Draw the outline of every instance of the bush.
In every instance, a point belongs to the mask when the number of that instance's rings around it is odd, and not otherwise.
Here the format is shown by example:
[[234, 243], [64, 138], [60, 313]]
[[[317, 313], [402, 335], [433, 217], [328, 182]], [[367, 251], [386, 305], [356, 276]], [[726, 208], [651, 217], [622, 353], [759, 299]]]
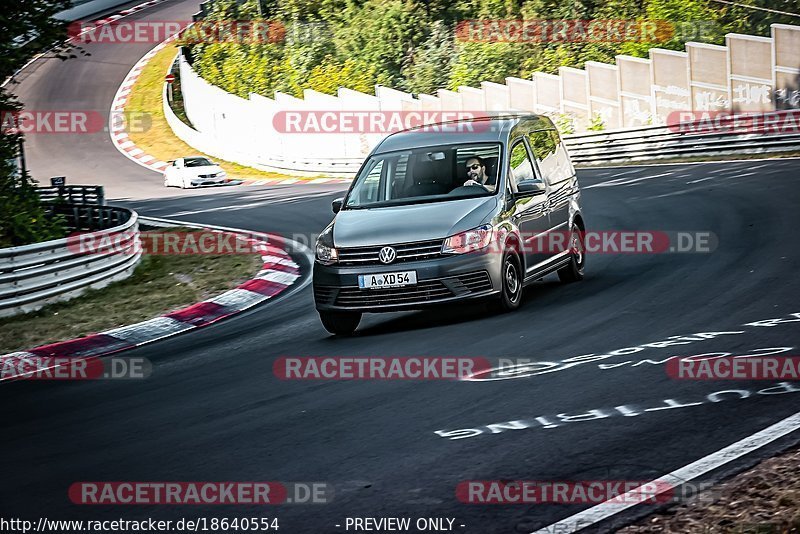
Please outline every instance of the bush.
[[[45, 206], [41, 203], [33, 182], [28, 174], [20, 172], [17, 165], [22, 139], [21, 135], [13, 133], [11, 129], [4, 128], [0, 133], [0, 247], [17, 246], [65, 237], [67, 232], [66, 226], [62, 217], [49, 215]], [[22, 108], [12, 96], [0, 91], [0, 110], [7, 112], [18, 112]]]

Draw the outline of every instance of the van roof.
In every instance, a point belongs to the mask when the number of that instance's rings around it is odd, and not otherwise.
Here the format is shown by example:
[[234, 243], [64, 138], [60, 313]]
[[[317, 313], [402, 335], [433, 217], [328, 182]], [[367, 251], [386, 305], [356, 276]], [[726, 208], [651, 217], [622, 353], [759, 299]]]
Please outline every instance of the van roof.
[[531, 123], [526, 130], [532, 131], [553, 128], [553, 124], [548, 117], [529, 113], [521, 113], [474, 117], [470, 117], [458, 120], [444, 121], [415, 127], [391, 134], [378, 144], [374, 151], [375, 154], [448, 144], [499, 142], [507, 142], [512, 130], [522, 122]]

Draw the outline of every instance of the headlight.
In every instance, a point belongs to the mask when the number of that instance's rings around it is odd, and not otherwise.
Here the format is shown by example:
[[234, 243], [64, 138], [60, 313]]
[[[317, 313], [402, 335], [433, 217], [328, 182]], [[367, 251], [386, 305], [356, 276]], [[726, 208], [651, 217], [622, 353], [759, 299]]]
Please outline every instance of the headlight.
[[477, 228], [458, 234], [448, 237], [445, 241], [442, 248], [442, 253], [457, 254], [461, 254], [486, 248], [490, 243], [492, 238], [493, 230], [491, 224], [487, 224]]
[[334, 248], [332, 234], [333, 227], [331, 226], [318, 237], [316, 242], [315, 251], [316, 260], [320, 263], [326, 265], [330, 265], [336, 263], [338, 260], [338, 251]]
[[224, 177], [228, 174], [224, 171], [221, 171], [216, 174], [217, 177]]

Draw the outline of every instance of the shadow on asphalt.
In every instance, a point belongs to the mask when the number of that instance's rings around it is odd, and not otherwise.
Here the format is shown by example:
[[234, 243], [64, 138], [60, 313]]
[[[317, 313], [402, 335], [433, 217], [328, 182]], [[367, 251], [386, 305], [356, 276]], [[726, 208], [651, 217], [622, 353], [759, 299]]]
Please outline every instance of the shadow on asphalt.
[[[434, 308], [403, 314], [377, 324], [359, 328], [356, 332], [355, 337], [367, 337], [432, 328], [483, 320], [502, 316], [506, 314], [493, 311], [489, 300], [438, 306]], [[507, 313], [522, 313], [537, 309], [537, 299], [550, 295], [566, 286], [556, 280], [535, 282], [524, 289], [523, 300], [520, 308], [515, 312]], [[330, 339], [339, 339], [331, 335]]]

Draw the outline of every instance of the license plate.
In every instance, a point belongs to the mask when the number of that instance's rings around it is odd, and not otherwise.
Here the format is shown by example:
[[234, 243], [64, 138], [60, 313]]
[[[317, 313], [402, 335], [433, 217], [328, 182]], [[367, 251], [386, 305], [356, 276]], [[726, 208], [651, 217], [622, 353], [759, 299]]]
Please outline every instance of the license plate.
[[390, 287], [399, 287], [409, 285], [415, 285], [417, 282], [416, 271], [403, 271], [405, 272], [382, 273], [378, 274], [360, 275], [358, 277], [359, 287], [363, 289], [372, 289]]

